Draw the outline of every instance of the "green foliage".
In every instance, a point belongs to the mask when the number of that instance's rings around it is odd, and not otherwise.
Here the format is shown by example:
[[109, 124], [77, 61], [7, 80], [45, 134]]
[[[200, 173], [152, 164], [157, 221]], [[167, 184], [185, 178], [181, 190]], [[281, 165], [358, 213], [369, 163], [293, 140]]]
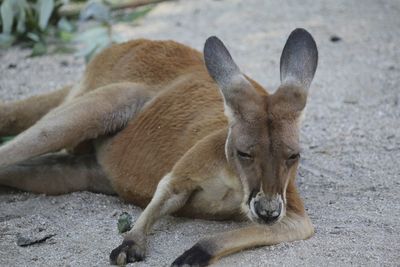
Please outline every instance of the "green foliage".
[[95, 0], [90, 0], [86, 5], [84, 9], [80, 13], [80, 20], [85, 21], [91, 19], [95, 20], [97, 23], [93, 27], [86, 30], [78, 34], [74, 39], [77, 42], [83, 45], [83, 48], [79, 51], [78, 55], [84, 56], [86, 63], [97, 53], [111, 44], [117, 42], [121, 41], [116, 34], [114, 34], [112, 30], [111, 13], [111, 9], [101, 1]]
[[38, 4], [37, 2], [38, 7], [39, 21], [38, 23], [41, 30], [44, 31], [46, 28], [48, 24], [50, 17], [53, 12], [54, 8], [54, 0], [38, 0]]
[[[1, 3], [0, 12], [2, 31], [0, 35], [0, 48], [6, 48], [18, 42], [32, 48], [32, 56], [42, 55], [48, 51], [47, 47], [48, 37], [56, 37], [62, 33], [65, 29], [59, 29], [50, 25], [52, 21], [54, 25], [60, 19], [56, 14], [56, 8], [62, 4], [61, 0], [5, 0]], [[67, 31], [72, 32], [71, 26]], [[65, 24], [66, 18], [62, 18]]]
[[79, 21], [93, 20], [91, 27], [77, 34], [77, 16], [61, 17], [57, 11], [63, 4], [67, 4], [71, 2], [85, 2], [80, 0], [2, 0], [0, 7], [0, 27], [2, 31], [0, 34], [0, 48], [5, 48], [17, 43], [32, 48], [31, 56], [38, 56], [46, 53], [69, 52], [73, 50], [71, 44], [72, 41], [76, 42], [83, 48], [79, 51], [79, 55], [84, 56], [87, 62], [92, 56], [111, 44], [123, 41], [123, 39], [114, 32], [112, 27], [115, 22], [131, 22], [144, 16], [151, 10], [153, 6], [147, 6], [143, 8], [136, 9], [132, 12], [117, 12], [112, 15], [110, 5], [112, 3], [104, 0], [92, 0], [88, 1], [80, 12], [79, 17]]
[[78, 34], [74, 40], [83, 45], [83, 49], [79, 51], [78, 55], [84, 56], [86, 63], [96, 54], [113, 43], [118, 43], [124, 41], [124, 39], [114, 31], [112, 26], [114, 22], [132, 22], [146, 15], [153, 7], [152, 5], [146, 6], [142, 8], [139, 8], [134, 11], [127, 14], [111, 16], [111, 8], [99, 0], [91, 0], [81, 12], [80, 15], [80, 20], [84, 20], [93, 19], [97, 22], [96, 26], [89, 29]]

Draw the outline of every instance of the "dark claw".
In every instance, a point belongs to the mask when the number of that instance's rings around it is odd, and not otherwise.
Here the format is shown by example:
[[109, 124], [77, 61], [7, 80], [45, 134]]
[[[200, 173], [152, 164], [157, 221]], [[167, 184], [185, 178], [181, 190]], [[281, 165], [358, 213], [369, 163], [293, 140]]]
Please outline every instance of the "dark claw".
[[121, 245], [116, 248], [111, 252], [110, 257], [110, 264], [115, 265], [125, 265], [125, 264], [144, 260], [144, 251], [132, 240], [124, 240]]
[[212, 257], [210, 253], [205, 250], [198, 244], [197, 244], [193, 246], [193, 247], [186, 251], [173, 262], [171, 266], [174, 267], [190, 266], [201, 267], [209, 265]]

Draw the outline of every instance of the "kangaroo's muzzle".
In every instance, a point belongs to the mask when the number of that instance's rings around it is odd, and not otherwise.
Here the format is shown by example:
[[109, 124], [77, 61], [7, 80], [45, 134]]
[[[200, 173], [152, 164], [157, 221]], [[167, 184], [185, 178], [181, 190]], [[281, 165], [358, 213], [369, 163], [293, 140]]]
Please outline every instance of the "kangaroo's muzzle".
[[276, 195], [272, 197], [266, 197], [263, 193], [259, 192], [258, 194], [251, 198], [249, 205], [252, 215], [256, 218], [258, 222], [268, 224], [272, 224], [278, 221], [283, 215], [284, 208], [283, 206], [284, 204], [281, 195]]

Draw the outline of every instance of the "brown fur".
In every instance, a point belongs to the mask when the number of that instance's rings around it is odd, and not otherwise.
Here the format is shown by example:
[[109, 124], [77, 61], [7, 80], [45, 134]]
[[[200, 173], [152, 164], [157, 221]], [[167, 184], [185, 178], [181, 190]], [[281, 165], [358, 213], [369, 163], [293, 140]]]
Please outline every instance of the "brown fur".
[[[312, 235], [313, 230], [295, 186], [298, 159], [287, 159], [298, 151], [298, 120], [307, 95], [301, 86], [285, 84], [274, 95], [269, 95], [259, 84], [240, 73], [221, 42], [209, 39], [210, 48], [206, 49], [206, 67], [201, 53], [174, 41], [160, 41], [138, 40], [112, 46], [98, 55], [90, 62], [80, 83], [57, 92], [14, 103], [0, 104], [0, 134], [16, 133], [28, 129], [16, 138], [0, 148], [0, 183], [31, 191], [55, 194], [87, 189], [107, 193], [115, 192], [124, 200], [146, 208], [126, 237], [124, 243], [111, 253], [111, 262], [119, 264], [142, 259], [145, 255], [146, 237], [155, 221], [164, 215], [173, 213], [190, 217], [212, 219], [243, 219], [247, 216], [257, 223], [246, 228], [201, 240], [192, 250], [210, 255], [210, 259], [191, 262], [191, 250], [182, 255], [174, 264], [207, 264], [222, 256], [245, 248], [307, 238]], [[275, 205], [277, 195], [283, 200], [284, 208], [277, 222], [273, 226], [252, 217], [248, 201], [258, 201], [267, 212], [269, 205]], [[83, 160], [80, 166], [68, 156], [58, 157], [56, 163], [50, 163], [51, 157], [36, 162], [30, 158], [67, 148], [78, 154], [94, 151], [91, 157], [75, 156]], [[80, 178], [76, 182], [65, 183], [71, 173]], [[252, 159], [243, 159], [237, 149], [251, 154]], [[37, 162], [42, 162], [51, 172], [47, 173]], [[39, 174], [29, 180], [29, 170]], [[58, 176], [49, 187], [45, 182]], [[222, 60], [215, 64], [214, 59]], [[93, 161], [96, 156], [98, 164]]]
[[0, 136], [15, 135], [25, 130], [37, 122], [42, 117], [52, 109], [61, 104], [71, 88], [71, 86], [66, 86], [65, 88], [39, 96], [34, 96], [15, 102], [2, 104], [0, 100]]

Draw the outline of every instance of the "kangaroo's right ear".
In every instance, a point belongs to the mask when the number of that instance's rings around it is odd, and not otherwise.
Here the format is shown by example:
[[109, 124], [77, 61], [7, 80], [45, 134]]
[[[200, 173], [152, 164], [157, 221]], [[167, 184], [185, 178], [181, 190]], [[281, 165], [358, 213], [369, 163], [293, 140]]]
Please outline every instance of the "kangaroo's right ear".
[[290, 34], [282, 52], [280, 63], [280, 72], [282, 85], [296, 85], [307, 91], [309, 88], [314, 76], [317, 67], [318, 59], [318, 52], [316, 44], [310, 33], [303, 29], [300, 28], [296, 29]]
[[207, 38], [204, 49], [204, 56], [205, 64], [210, 75], [217, 83], [224, 99], [225, 107], [225, 112], [229, 120], [235, 119], [232, 117], [242, 116], [247, 112], [250, 107], [255, 108], [260, 102], [260, 97], [251, 84], [241, 72], [239, 68], [233, 60], [229, 52], [221, 40], [214, 36]]
[[231, 86], [233, 81], [241, 76], [243, 76], [240, 70], [236, 64], [233, 60], [229, 52], [223, 43], [218, 37], [212, 36], [207, 39], [204, 48], [204, 58], [207, 69], [210, 75], [218, 84], [222, 89], [227, 88]]

